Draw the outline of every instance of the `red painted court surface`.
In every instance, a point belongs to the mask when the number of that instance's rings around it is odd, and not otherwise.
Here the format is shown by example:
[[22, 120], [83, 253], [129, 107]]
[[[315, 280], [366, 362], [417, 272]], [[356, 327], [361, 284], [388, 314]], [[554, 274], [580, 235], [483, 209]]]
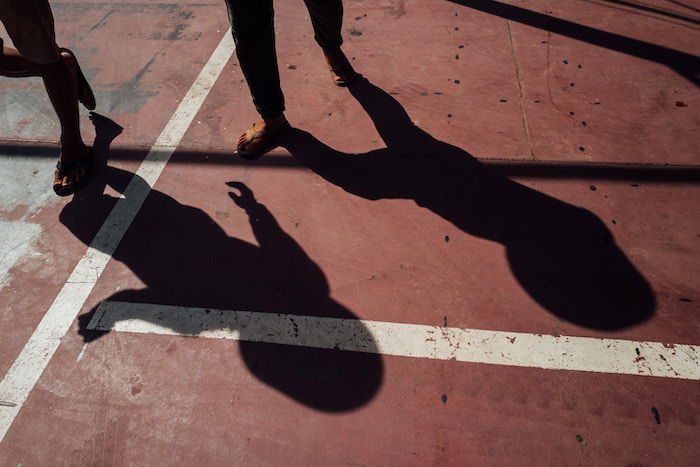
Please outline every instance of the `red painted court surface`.
[[234, 141], [256, 118], [234, 51], [223, 3], [52, 1], [59, 44], [74, 50], [98, 98], [97, 115], [83, 114], [83, 131], [97, 151], [90, 183], [72, 198], [57, 198], [50, 187], [60, 130], [40, 80], [0, 79], [0, 304], [0, 465], [671, 465], [698, 464], [700, 249], [700, 112], [700, 5], [696, 2], [640, 1], [345, 0], [344, 49], [364, 78], [347, 89], [333, 87], [301, 0], [276, 2], [277, 50], [291, 125], [272, 152], [252, 163], [233, 156]]

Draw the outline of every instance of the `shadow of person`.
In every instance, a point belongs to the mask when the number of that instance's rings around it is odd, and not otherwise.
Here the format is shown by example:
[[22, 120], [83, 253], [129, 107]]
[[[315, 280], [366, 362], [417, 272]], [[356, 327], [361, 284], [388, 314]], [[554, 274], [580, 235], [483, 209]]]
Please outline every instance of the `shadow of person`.
[[363, 78], [349, 89], [371, 118], [387, 148], [359, 155], [342, 153], [327, 146], [308, 133], [297, 129], [286, 132], [280, 139], [280, 145], [319, 175], [350, 193], [371, 200], [390, 198], [409, 199], [443, 217], [465, 232], [504, 245], [512, 273], [533, 299], [550, 312], [566, 320], [588, 328], [610, 331], [626, 328], [649, 319], [655, 312], [655, 296], [646, 281], [615, 243], [610, 232], [598, 217], [586, 210], [569, 204], [522, 185], [485, 166], [465, 151], [436, 139], [415, 125], [401, 105], [387, 93]]
[[[227, 235], [213, 219], [200, 209], [182, 204], [161, 192], [153, 189], [112, 257], [123, 263], [146, 285], [141, 289], [122, 290], [109, 297], [108, 301], [228, 310], [240, 310], [310, 316], [353, 319], [357, 337], [364, 340], [368, 353], [352, 352], [253, 342], [258, 337], [250, 327], [240, 328], [240, 351], [246, 365], [258, 379], [296, 400], [316, 409], [328, 411], [345, 411], [361, 406], [372, 398], [382, 382], [383, 364], [371, 335], [350, 311], [329, 297], [329, 287], [323, 272], [288, 234], [283, 231], [267, 208], [256, 201], [251, 191], [243, 183], [230, 182], [232, 202], [247, 211], [258, 246]], [[96, 174], [89, 188], [65, 206], [59, 220], [87, 245], [92, 241], [97, 223], [102, 224], [118, 199], [104, 193], [106, 184], [122, 195], [130, 181], [145, 184], [143, 179], [127, 171], [104, 165]], [[156, 323], [186, 335], [209, 329], [198, 327], [201, 320], [195, 317], [188, 321], [164, 315]], [[87, 342], [96, 339], [105, 333], [88, 329], [88, 324], [96, 309], [79, 318], [79, 332]], [[149, 320], [153, 316], [145, 314], [134, 318]]]

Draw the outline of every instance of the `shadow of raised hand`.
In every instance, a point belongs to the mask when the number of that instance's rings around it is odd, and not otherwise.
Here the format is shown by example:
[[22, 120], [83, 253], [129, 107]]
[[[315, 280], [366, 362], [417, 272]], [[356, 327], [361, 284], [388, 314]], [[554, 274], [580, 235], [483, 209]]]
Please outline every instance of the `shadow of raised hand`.
[[[349, 352], [255, 342], [259, 337], [251, 327], [240, 327], [240, 352], [248, 368], [258, 379], [294, 399], [311, 407], [328, 411], [344, 411], [363, 405], [374, 396], [382, 380], [383, 366], [372, 337], [353, 313], [332, 299], [325, 276], [294, 239], [282, 230], [270, 211], [255, 199], [253, 192], [244, 183], [230, 182], [232, 201], [247, 212], [258, 246], [230, 236], [201, 209], [182, 204], [158, 190], [152, 190], [138, 215], [113, 255], [114, 259], [126, 265], [145, 286], [139, 289], [122, 290], [109, 297], [107, 301], [225, 310], [230, 310], [351, 319], [357, 334], [367, 345], [367, 353]], [[61, 212], [60, 221], [86, 244], [90, 244], [96, 230], [95, 224], [101, 224], [115, 204], [117, 198], [103, 194], [102, 190], [90, 190], [82, 197], [73, 199]], [[210, 329], [199, 325], [206, 320], [195, 317], [184, 321], [180, 315], [154, 317], [143, 312], [129, 317], [156, 322], [182, 334], [189, 335]], [[129, 182], [146, 184], [135, 174], [107, 166], [95, 186], [109, 186], [121, 194]], [[107, 332], [87, 329], [96, 308], [79, 318], [79, 332], [86, 341], [98, 339]], [[109, 330], [115, 323], [107, 317], [102, 322]], [[220, 324], [211, 324], [215, 330]]]

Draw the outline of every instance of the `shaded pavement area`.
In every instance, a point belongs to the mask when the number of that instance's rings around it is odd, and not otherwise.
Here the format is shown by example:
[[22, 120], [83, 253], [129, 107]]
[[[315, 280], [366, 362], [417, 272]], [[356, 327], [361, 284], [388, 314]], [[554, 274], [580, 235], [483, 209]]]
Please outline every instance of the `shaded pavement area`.
[[[345, 0], [344, 50], [364, 77], [347, 89], [333, 87], [302, 2], [276, 2], [277, 48], [290, 128], [270, 154], [252, 162], [233, 157], [233, 144], [256, 117], [235, 54], [227, 62], [153, 186], [143, 175], [154, 145], [229, 28], [223, 3], [52, 1], [59, 43], [74, 50], [98, 100], [96, 113], [82, 115], [84, 130], [97, 151], [90, 183], [72, 198], [58, 199], [50, 188], [59, 128], [40, 80], [0, 79], [0, 163], [5, 179], [0, 186], [0, 371], [10, 375], [25, 346], [88, 250], [111, 259], [94, 275], [94, 284], [50, 358], [0, 443], [0, 464], [208, 464], [613, 465], [691, 465], [697, 457], [698, 357], [700, 141], [699, 137], [700, 14], [697, 5], [673, 1], [576, 0], [571, 2], [467, 0]], [[587, 369], [600, 354], [584, 355], [582, 367], [522, 366], [498, 356], [478, 362], [420, 357], [391, 323], [490, 331], [639, 342], [636, 353], [622, 356], [652, 376]], [[290, 345], [274, 343], [280, 329], [214, 325], [211, 319], [152, 314], [134, 317], [152, 331], [123, 332], [118, 318], [104, 317], [108, 329], [96, 329], [93, 320], [107, 301], [219, 313], [232, 309], [292, 320]], [[363, 351], [294, 343], [306, 322], [343, 323], [350, 319]], [[115, 249], [94, 239], [114, 220], [115, 205], [128, 206], [142, 192], [145, 199]], [[686, 353], [687, 371], [669, 365], [673, 378], [655, 375], [658, 356], [643, 354], [649, 342]], [[15, 392], [0, 393], [0, 411], [18, 408]], [[375, 322], [386, 323], [393, 343], [371, 332]], [[553, 360], [567, 362], [573, 350], [564, 346]], [[204, 337], [215, 330], [228, 338]]]

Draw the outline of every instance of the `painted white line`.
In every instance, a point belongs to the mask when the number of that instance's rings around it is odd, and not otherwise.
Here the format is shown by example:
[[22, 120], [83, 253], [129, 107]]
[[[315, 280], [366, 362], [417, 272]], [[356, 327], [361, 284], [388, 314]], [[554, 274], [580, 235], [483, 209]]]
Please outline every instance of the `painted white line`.
[[82, 348], [79, 354], [76, 359], [76, 362], [80, 361], [84, 356], [86, 351], [89, 344], [87, 343], [85, 343]]
[[0, 399], [16, 403], [13, 407], [0, 407], [0, 441], [1, 443], [26, 399], [40, 377], [58, 347], [60, 340], [67, 332], [121, 240], [190, 124], [234, 51], [233, 40], [230, 29], [223, 37], [154, 144], [129, 184], [91, 243], [86, 253], [78, 263], [51, 306], [11, 367], [0, 383]]
[[93, 330], [162, 334], [238, 340], [432, 359], [549, 369], [652, 376], [696, 380], [700, 379], [700, 363], [697, 346], [692, 345], [566, 336], [557, 336], [511, 332], [453, 328], [422, 325], [270, 313], [211, 309], [122, 302], [102, 302], [87, 327]]

